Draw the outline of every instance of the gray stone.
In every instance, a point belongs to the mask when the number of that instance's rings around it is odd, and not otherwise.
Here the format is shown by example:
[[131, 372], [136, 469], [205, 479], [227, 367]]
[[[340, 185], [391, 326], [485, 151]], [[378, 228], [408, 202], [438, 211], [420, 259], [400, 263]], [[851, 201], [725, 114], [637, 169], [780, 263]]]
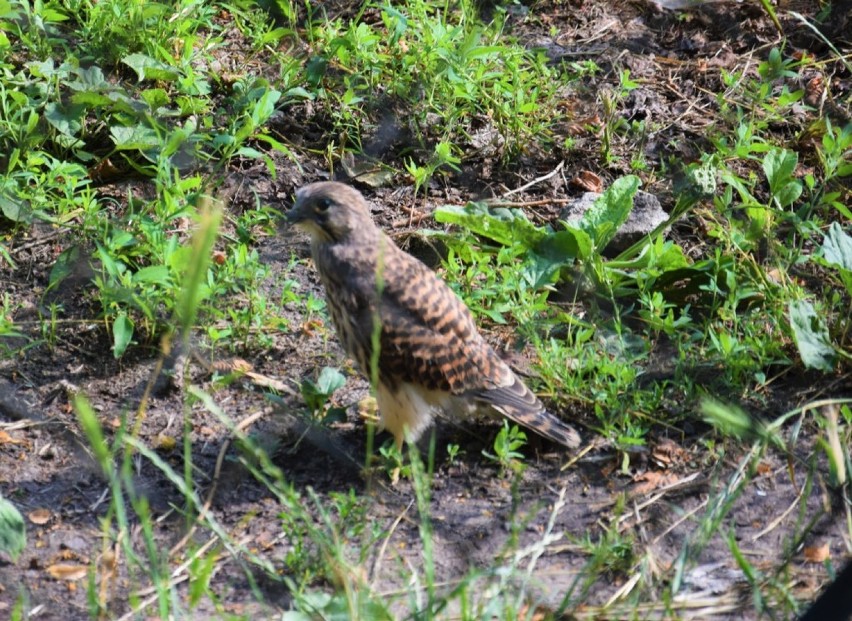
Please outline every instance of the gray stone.
[[[628, 248], [668, 219], [668, 214], [663, 210], [659, 201], [655, 195], [639, 190], [634, 197], [634, 206], [630, 213], [626, 222], [622, 225], [606, 248], [607, 254], [618, 253]], [[569, 223], [579, 221], [601, 195], [594, 192], [586, 192], [574, 201], [566, 205], [560, 214], [560, 219]]]

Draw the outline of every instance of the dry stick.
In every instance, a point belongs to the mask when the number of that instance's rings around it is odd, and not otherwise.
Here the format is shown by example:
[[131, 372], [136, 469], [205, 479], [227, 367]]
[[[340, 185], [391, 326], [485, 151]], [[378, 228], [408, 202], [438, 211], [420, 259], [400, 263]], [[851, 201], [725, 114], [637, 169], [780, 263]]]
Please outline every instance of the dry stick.
[[503, 194], [501, 198], [505, 198], [512, 195], [523, 191], [537, 184], [547, 180], [558, 174], [564, 168], [564, 160], [562, 160], [553, 171], [537, 178], [520, 187]]
[[[218, 541], [217, 537], [212, 536], [180, 565], [171, 573], [171, 580], [177, 580], [180, 576], [190, 565], [193, 561], [206, 552]], [[150, 586], [135, 593], [136, 597], [145, 597], [156, 592], [156, 587]], [[220, 559], [224, 554], [219, 554]]]
[[503, 201], [499, 199], [493, 199], [485, 202], [490, 207], [530, 207], [555, 204], [567, 204], [575, 201], [577, 199], [569, 198], [550, 198], [548, 199], [541, 199], [529, 201], [519, 201], [515, 202], [511, 201]]
[[612, 595], [602, 607], [602, 610], [606, 610], [615, 604], [620, 599], [629, 594], [636, 585], [641, 577], [641, 572], [636, 572], [629, 580]]
[[681, 524], [707, 505], [709, 501], [709, 498], [703, 501], [693, 509], [689, 511], [671, 525], [654, 539], [649, 545], [652, 546], [658, 543], [661, 539], [667, 535]]
[[70, 229], [66, 228], [62, 228], [41, 237], [35, 240], [10, 249], [10, 253], [14, 255], [25, 250], [44, 244], [69, 231]]
[[806, 486], [801, 486], [796, 497], [786, 510], [778, 517], [774, 520], [764, 529], [752, 537], [752, 541], [756, 541], [763, 536], [778, 527], [780, 524], [790, 513], [796, 506], [802, 497]]
[[[131, 610], [127, 613], [118, 619], [118, 621], [127, 621], [135, 616], [142, 610], [157, 601], [159, 595], [155, 593], [139, 604], [136, 608]], [[178, 577], [174, 576], [169, 582], [169, 586], [173, 587], [184, 582], [190, 577], [187, 573]], [[242, 546], [248, 543], [252, 538], [247, 536], [237, 543]], [[222, 568], [220, 567], [214, 567], [210, 575], [211, 579]], [[181, 569], [184, 570], [188, 567], [192, 559], [190, 559], [181, 566]], [[214, 542], [216, 538], [212, 538], [208, 543]], [[219, 558], [225, 556], [223, 553]], [[202, 551], [199, 548], [199, 553]]]
[[212, 504], [213, 499], [218, 483], [225, 455], [230, 446], [231, 440], [235, 431], [242, 432], [246, 428], [273, 410], [273, 408], [269, 407], [263, 409], [248, 417], [236, 425], [232, 431], [231, 436], [225, 439], [218, 455], [215, 466], [210, 488], [207, 497], [196, 518], [192, 526], [185, 536], [170, 550], [169, 556], [173, 556], [184, 547], [197, 530], [200, 520], [207, 515]]
[[415, 499], [412, 499], [402, 512], [396, 517], [379, 551], [370, 573], [373, 579], [377, 579], [380, 574], [381, 567], [383, 558], [390, 540], [393, 534], [414, 503]]
[[566, 470], [576, 463], [585, 455], [596, 448], [603, 446], [603, 440], [598, 441], [594, 439], [590, 444], [580, 451], [575, 455], [564, 465], [560, 468], [560, 472], [564, 472]]
[[[704, 473], [696, 472], [680, 480], [662, 487], [658, 489], [654, 495], [647, 500], [635, 506], [635, 511], [638, 512], [646, 509], [664, 497], [670, 492], [697, 486], [702, 485], [707, 481], [703, 479], [697, 482], [693, 481]], [[627, 527], [626, 522], [634, 516], [632, 514], [621, 516], [618, 521], [620, 531]], [[634, 500], [644, 494], [629, 494], [628, 496]], [[622, 523], [625, 523], [624, 527], [620, 527]]]

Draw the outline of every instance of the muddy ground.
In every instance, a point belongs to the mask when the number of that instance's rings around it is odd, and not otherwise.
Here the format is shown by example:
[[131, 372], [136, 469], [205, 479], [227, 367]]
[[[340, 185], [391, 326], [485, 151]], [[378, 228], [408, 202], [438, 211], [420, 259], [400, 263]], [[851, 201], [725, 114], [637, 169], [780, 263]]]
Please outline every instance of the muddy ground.
[[[570, 151], [531, 152], [509, 169], [483, 157], [466, 162], [463, 173], [434, 181], [427, 199], [414, 198], [411, 183], [400, 173], [392, 187], [362, 189], [375, 206], [376, 218], [404, 244], [412, 228], [438, 226], [427, 216], [435, 206], [503, 194], [551, 171], [564, 161], [564, 172], [514, 197], [518, 200], [569, 197], [582, 191], [568, 182], [587, 169], [608, 182], [626, 172], [632, 149], [643, 149], [651, 170], [668, 157], [692, 162], [706, 146], [705, 128], [717, 118], [720, 69], [750, 71], [779, 38], [757, 2], [703, 4], [683, 12], [660, 11], [653, 3], [589, 2], [513, 4], [512, 30], [527, 44], [545, 48], [554, 61], [592, 59], [604, 70], [566, 89], [564, 134], [575, 137]], [[18, 269], [0, 271], [0, 287], [21, 305], [13, 318], [25, 338], [8, 345], [32, 344], [0, 363], [3, 434], [0, 449], [0, 491], [27, 515], [29, 545], [18, 562], [0, 561], [0, 618], [6, 615], [22, 588], [37, 619], [88, 619], [85, 582], [58, 580], [47, 570], [58, 565], [107, 564], [100, 520], [106, 510], [107, 484], [87, 451], [67, 396], [69, 386], [88, 395], [107, 431], [135, 417], [160, 355], [157, 343], [139, 344], [118, 361], [112, 357], [109, 336], [84, 298], [89, 285], [85, 271], [45, 298], [52, 262], [74, 240], [73, 232], [35, 225], [28, 236], [10, 247]], [[724, 458], [709, 456], [701, 438], [713, 437], [696, 412], [681, 427], [654, 430], [648, 450], [634, 456], [629, 472], [620, 471], [620, 455], [595, 433], [592, 413], [578, 410], [556, 412], [577, 422], [587, 450], [565, 470], [566, 456], [552, 446], [533, 439], [525, 450], [528, 467], [517, 487], [482, 455], [499, 429], [495, 422], [437, 424], [437, 465], [431, 503], [437, 582], [450, 586], [472, 567], [492, 567], [513, 534], [508, 525], [523, 515], [520, 547], [542, 540], [550, 518], [553, 531], [569, 535], [549, 545], [533, 571], [534, 589], [546, 606], [557, 608], [589, 559], [578, 542], [588, 532], [595, 536], [613, 519], [618, 496], [628, 494], [619, 529], [635, 537], [638, 550], [651, 550], [660, 572], [674, 562], [716, 490], [730, 481], [749, 447], [727, 442]], [[347, 387], [336, 396], [337, 405], [348, 406], [348, 420], [300, 442], [293, 415], [304, 408], [296, 391], [281, 392], [282, 406], [258, 418], [249, 428], [297, 491], [326, 498], [333, 492], [368, 494], [365, 521], [383, 532], [366, 563], [368, 582], [390, 598], [407, 590], [399, 575], [421, 565], [419, 519], [410, 482], [393, 487], [377, 476], [369, 486], [361, 473], [367, 437], [354, 405], [368, 388], [344, 358], [328, 325], [306, 323], [301, 308], [291, 307], [268, 346], [237, 352], [257, 373], [293, 388], [325, 366], [338, 366], [348, 373]], [[233, 444], [218, 471], [215, 462], [230, 433], [218, 419], [196, 403], [192, 408], [190, 429], [195, 483], [203, 498], [215, 487], [210, 511], [236, 541], [243, 541], [281, 572], [293, 542], [282, 536], [279, 502], [240, 463]], [[760, 473], [737, 501], [722, 530], [733, 528], [743, 553], [757, 567], [768, 572], [782, 564], [793, 537], [802, 527], [796, 502], [808, 472], [801, 464], [790, 473], [785, 457], [769, 454], [762, 460]], [[716, 535], [688, 568], [681, 593], [695, 605], [679, 613], [690, 618], [749, 618], [755, 616], [746, 582], [722, 536]], [[256, 200], [283, 209], [299, 185], [329, 177], [324, 162], [304, 150], [300, 169], [278, 154], [276, 180], [260, 165], [235, 163], [221, 192], [232, 210], [253, 209]], [[252, 591], [243, 564], [225, 554], [212, 581], [223, 611], [260, 617], [288, 607], [292, 598], [285, 585], [251, 568], [259, 590]], [[599, 134], [582, 129], [604, 114], [599, 92], [616, 88], [623, 68], [641, 84], [616, 112], [628, 119], [643, 119], [661, 127], [642, 144], [616, 143], [617, 165], [601, 167]], [[184, 393], [161, 380], [151, 393], [139, 438], [182, 473]], [[263, 285], [276, 300], [287, 277], [298, 280], [301, 294], [320, 291], [315, 275], [304, 261], [289, 268], [291, 256], [307, 257], [307, 239], [289, 230], [278, 236], [257, 231], [257, 249], [276, 277]], [[171, 506], [184, 504], [171, 482], [145, 459], [136, 460], [135, 488], [149, 499], [161, 548], [175, 546], [187, 532], [185, 520]], [[770, 419], [818, 397], [849, 396], [850, 377], [813, 376], [792, 369], [763, 398]], [[264, 387], [248, 380], [212, 385], [210, 369], [190, 359], [187, 379], [208, 392], [234, 421], [269, 409]], [[818, 523], [801, 545], [828, 548], [838, 563], [845, 553], [843, 520], [825, 510], [831, 494], [814, 485], [806, 505]], [[317, 147], [321, 118], [302, 118], [305, 108], [291, 108], [276, 117], [277, 132], [296, 148]], [[794, 552], [785, 578], [796, 597], [810, 598], [826, 579], [826, 569]], [[781, 20], [792, 46], [826, 58], [825, 46], [788, 14]], [[593, 578], [587, 603], [603, 604], [631, 578], [617, 572]], [[128, 611], [128, 589], [143, 591], [147, 584], [122, 569], [111, 596], [116, 617]], [[150, 191], [142, 180], [128, 179], [101, 186], [98, 192], [121, 200]], [[50, 302], [64, 306], [52, 342], [45, 341], [38, 316]], [[658, 195], [666, 209], [673, 205], [671, 179], [646, 176], [644, 189]], [[398, 167], [399, 146], [377, 137], [371, 155]], [[815, 431], [806, 419], [795, 449], [805, 459], [815, 443]], [[849, 52], [848, 13], [838, 13], [834, 43]], [[832, 85], [838, 98], [849, 97], [850, 75], [837, 74]], [[689, 249], [690, 222], [676, 225], [671, 234]], [[560, 205], [537, 207], [538, 221], [554, 220]], [[485, 324], [489, 340], [504, 349], [505, 333]], [[224, 65], [241, 67], [238, 46], [222, 55]], [[463, 450], [450, 465], [443, 447], [452, 442]], [[819, 7], [806, 1], [792, 8], [812, 17]], [[204, 603], [190, 618], [203, 618], [214, 611]], [[192, 534], [199, 546], [212, 536], [202, 529]], [[824, 112], [843, 122], [843, 108]], [[230, 353], [214, 351], [209, 357], [226, 359]], [[403, 594], [394, 608], [401, 611], [407, 600]], [[673, 401], [671, 408], [695, 407]]]

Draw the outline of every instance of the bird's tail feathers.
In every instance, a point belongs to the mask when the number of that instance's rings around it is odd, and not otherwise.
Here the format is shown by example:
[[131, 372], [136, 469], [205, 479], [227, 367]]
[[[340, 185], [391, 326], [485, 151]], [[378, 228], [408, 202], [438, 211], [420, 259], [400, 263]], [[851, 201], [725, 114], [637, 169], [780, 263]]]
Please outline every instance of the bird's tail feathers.
[[577, 431], [545, 410], [544, 406], [525, 384], [515, 377], [513, 382], [508, 385], [479, 392], [476, 396], [477, 400], [490, 406], [510, 420], [568, 448], [574, 449], [580, 445], [581, 439]]

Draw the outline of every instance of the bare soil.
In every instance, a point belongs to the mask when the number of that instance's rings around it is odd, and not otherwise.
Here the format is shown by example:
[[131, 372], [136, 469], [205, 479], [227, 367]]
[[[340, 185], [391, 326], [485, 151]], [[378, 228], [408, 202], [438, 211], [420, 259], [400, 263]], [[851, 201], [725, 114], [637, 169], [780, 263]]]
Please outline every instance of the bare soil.
[[[6, 346], [28, 345], [0, 363], [0, 415], [5, 433], [0, 440], [0, 491], [28, 516], [28, 547], [18, 562], [0, 561], [0, 617], [5, 616], [23, 588], [38, 619], [87, 619], [89, 614], [85, 583], [54, 579], [48, 570], [57, 565], [110, 564], [102, 529], [108, 486], [90, 454], [68, 399], [69, 386], [87, 394], [108, 433], [136, 421], [143, 396], [149, 395], [139, 438], [178, 472], [183, 472], [183, 436], [190, 433], [194, 482], [202, 498], [213, 489], [211, 511], [217, 522], [283, 573], [293, 542], [282, 536], [280, 504], [240, 463], [231, 444], [218, 471], [215, 460], [230, 437], [228, 429], [198, 403], [192, 406], [189, 429], [184, 429], [185, 394], [166, 379], [150, 384], [160, 356], [157, 342], [137, 344], [119, 361], [110, 353], [110, 339], [87, 297], [91, 289], [85, 265], [58, 290], [45, 295], [51, 265], [74, 240], [73, 232], [37, 225], [11, 249], [18, 269], [0, 271], [0, 288], [22, 306], [13, 319], [26, 336]], [[438, 226], [427, 216], [435, 206], [500, 194], [550, 172], [564, 161], [564, 172], [514, 197], [519, 201], [564, 198], [581, 192], [569, 181], [586, 170], [608, 182], [626, 172], [631, 154], [641, 150], [652, 171], [662, 162], [693, 161], [707, 146], [706, 128], [717, 119], [721, 69], [752, 73], [779, 37], [758, 3], [713, 2], [679, 12], [659, 10], [653, 3], [575, 2], [512, 5], [511, 30], [530, 46], [544, 47], [554, 61], [593, 59], [604, 71], [573, 84], [565, 92], [563, 135], [575, 138], [571, 150], [529, 153], [508, 168], [484, 156], [467, 161], [463, 173], [434, 180], [427, 199], [416, 198], [402, 174], [393, 187], [361, 188], [376, 207], [376, 217], [405, 246], [418, 228]], [[585, 411], [556, 411], [582, 428], [587, 450], [565, 470], [566, 454], [533, 438], [525, 449], [528, 467], [517, 486], [480, 452], [492, 446], [496, 422], [438, 423], [436, 465], [431, 502], [437, 582], [450, 587], [472, 567], [492, 567], [515, 535], [508, 525], [521, 522], [520, 548], [540, 541], [549, 521], [568, 536], [549, 546], [532, 575], [543, 606], [555, 608], [573, 585], [579, 593], [588, 556], [578, 543], [588, 531], [595, 539], [614, 516], [618, 498], [627, 497], [618, 529], [636, 538], [636, 549], [652, 551], [660, 572], [672, 564], [708, 508], [708, 499], [730, 480], [749, 447], [720, 441], [727, 453], [709, 453], [703, 440], [713, 437], [692, 403], [681, 403], [674, 389], [670, 406], [682, 425], [653, 430], [650, 446], [632, 456], [628, 471], [621, 470], [622, 457], [595, 433], [595, 416]], [[369, 389], [346, 361], [328, 325], [307, 322], [299, 309], [291, 308], [268, 346], [238, 352], [255, 372], [294, 387], [326, 365], [347, 369], [348, 381], [335, 403], [347, 408], [348, 419], [300, 441], [295, 414], [304, 408], [298, 392], [282, 392], [283, 405], [257, 419], [247, 431], [264, 444], [288, 481], [307, 499], [310, 488], [323, 500], [334, 492], [367, 495], [366, 521], [386, 533], [373, 547], [367, 580], [390, 597], [409, 588], [399, 577], [408, 566], [422, 567], [418, 514], [410, 481], [391, 487], [378, 475], [369, 483], [362, 474], [367, 437], [355, 404]], [[827, 577], [822, 564], [805, 562], [800, 546], [828, 546], [838, 565], [846, 552], [842, 520], [831, 513], [832, 494], [819, 486], [802, 489], [817, 432], [806, 418], [794, 447], [803, 461], [789, 468], [785, 457], [767, 453], [757, 476], [687, 571], [682, 592], [696, 602], [688, 618], [754, 618], [750, 589], [723, 536], [731, 531], [750, 562], [768, 573], [790, 561], [784, 575], [796, 597], [811, 598]], [[285, 209], [295, 187], [328, 177], [325, 163], [305, 153], [300, 168], [276, 154], [277, 178], [253, 163], [230, 171], [221, 193], [233, 211], [252, 209], [256, 200]], [[292, 597], [284, 584], [225, 554], [211, 584], [221, 597], [220, 611], [260, 617], [288, 607]], [[157, 544], [166, 551], [187, 534], [182, 494], [146, 459], [136, 460], [135, 488], [150, 501]], [[793, 368], [749, 404], [770, 420], [817, 397], [850, 395], [850, 377], [813, 376]], [[621, 69], [641, 84], [615, 113], [656, 128], [643, 144], [615, 143], [616, 165], [600, 165], [600, 134], [587, 129], [605, 114], [599, 93], [617, 90]], [[296, 278], [303, 293], [322, 295], [315, 275], [304, 262], [289, 267], [291, 256], [307, 257], [307, 241], [300, 235], [287, 230], [276, 236], [257, 231], [257, 249], [277, 277], [265, 284], [271, 299], [278, 299], [284, 278]], [[249, 380], [212, 384], [210, 370], [190, 357], [186, 378], [209, 393], [236, 422], [270, 408], [263, 389]], [[322, 119], [305, 108], [285, 109], [276, 120], [278, 131], [292, 144], [322, 148]], [[827, 68], [831, 98], [822, 111], [842, 124], [845, 111], [830, 102], [848, 100], [852, 79], [838, 64]], [[793, 47], [829, 59], [822, 41], [786, 13], [781, 21]], [[587, 603], [603, 604], [632, 578], [617, 571], [591, 578]], [[119, 557], [119, 580], [113, 584], [111, 611], [128, 612], [128, 592], [145, 589], [144, 577], [129, 575]], [[381, 132], [364, 148], [376, 159], [398, 164], [403, 132]], [[99, 191], [120, 200], [147, 192], [144, 180], [128, 179], [101, 186]], [[645, 190], [657, 194], [666, 208], [673, 206], [671, 180], [645, 174]], [[849, 52], [849, 15], [841, 7], [832, 23], [834, 45]], [[51, 339], [40, 330], [50, 303], [63, 305]], [[680, 243], [699, 256], [688, 221], [671, 231]], [[560, 210], [556, 201], [530, 214], [539, 221], [552, 221]], [[223, 65], [241, 67], [240, 47], [222, 52]], [[506, 332], [482, 326], [496, 346], [506, 349]], [[813, 18], [818, 3], [802, 2], [793, 8]], [[444, 446], [460, 444], [462, 453], [449, 465]], [[803, 542], [795, 539], [810, 518], [817, 522]], [[186, 618], [205, 618], [215, 612], [205, 604]], [[212, 534], [199, 529], [191, 537], [201, 546]], [[808, 496], [804, 519], [796, 504], [801, 492]], [[712, 599], [714, 608], [701, 608], [700, 598]], [[390, 117], [382, 123], [402, 126], [405, 121]], [[139, 529], [129, 534], [143, 549]], [[713, 598], [726, 593], [727, 609]], [[332, 3], [328, 11], [349, 9]]]

